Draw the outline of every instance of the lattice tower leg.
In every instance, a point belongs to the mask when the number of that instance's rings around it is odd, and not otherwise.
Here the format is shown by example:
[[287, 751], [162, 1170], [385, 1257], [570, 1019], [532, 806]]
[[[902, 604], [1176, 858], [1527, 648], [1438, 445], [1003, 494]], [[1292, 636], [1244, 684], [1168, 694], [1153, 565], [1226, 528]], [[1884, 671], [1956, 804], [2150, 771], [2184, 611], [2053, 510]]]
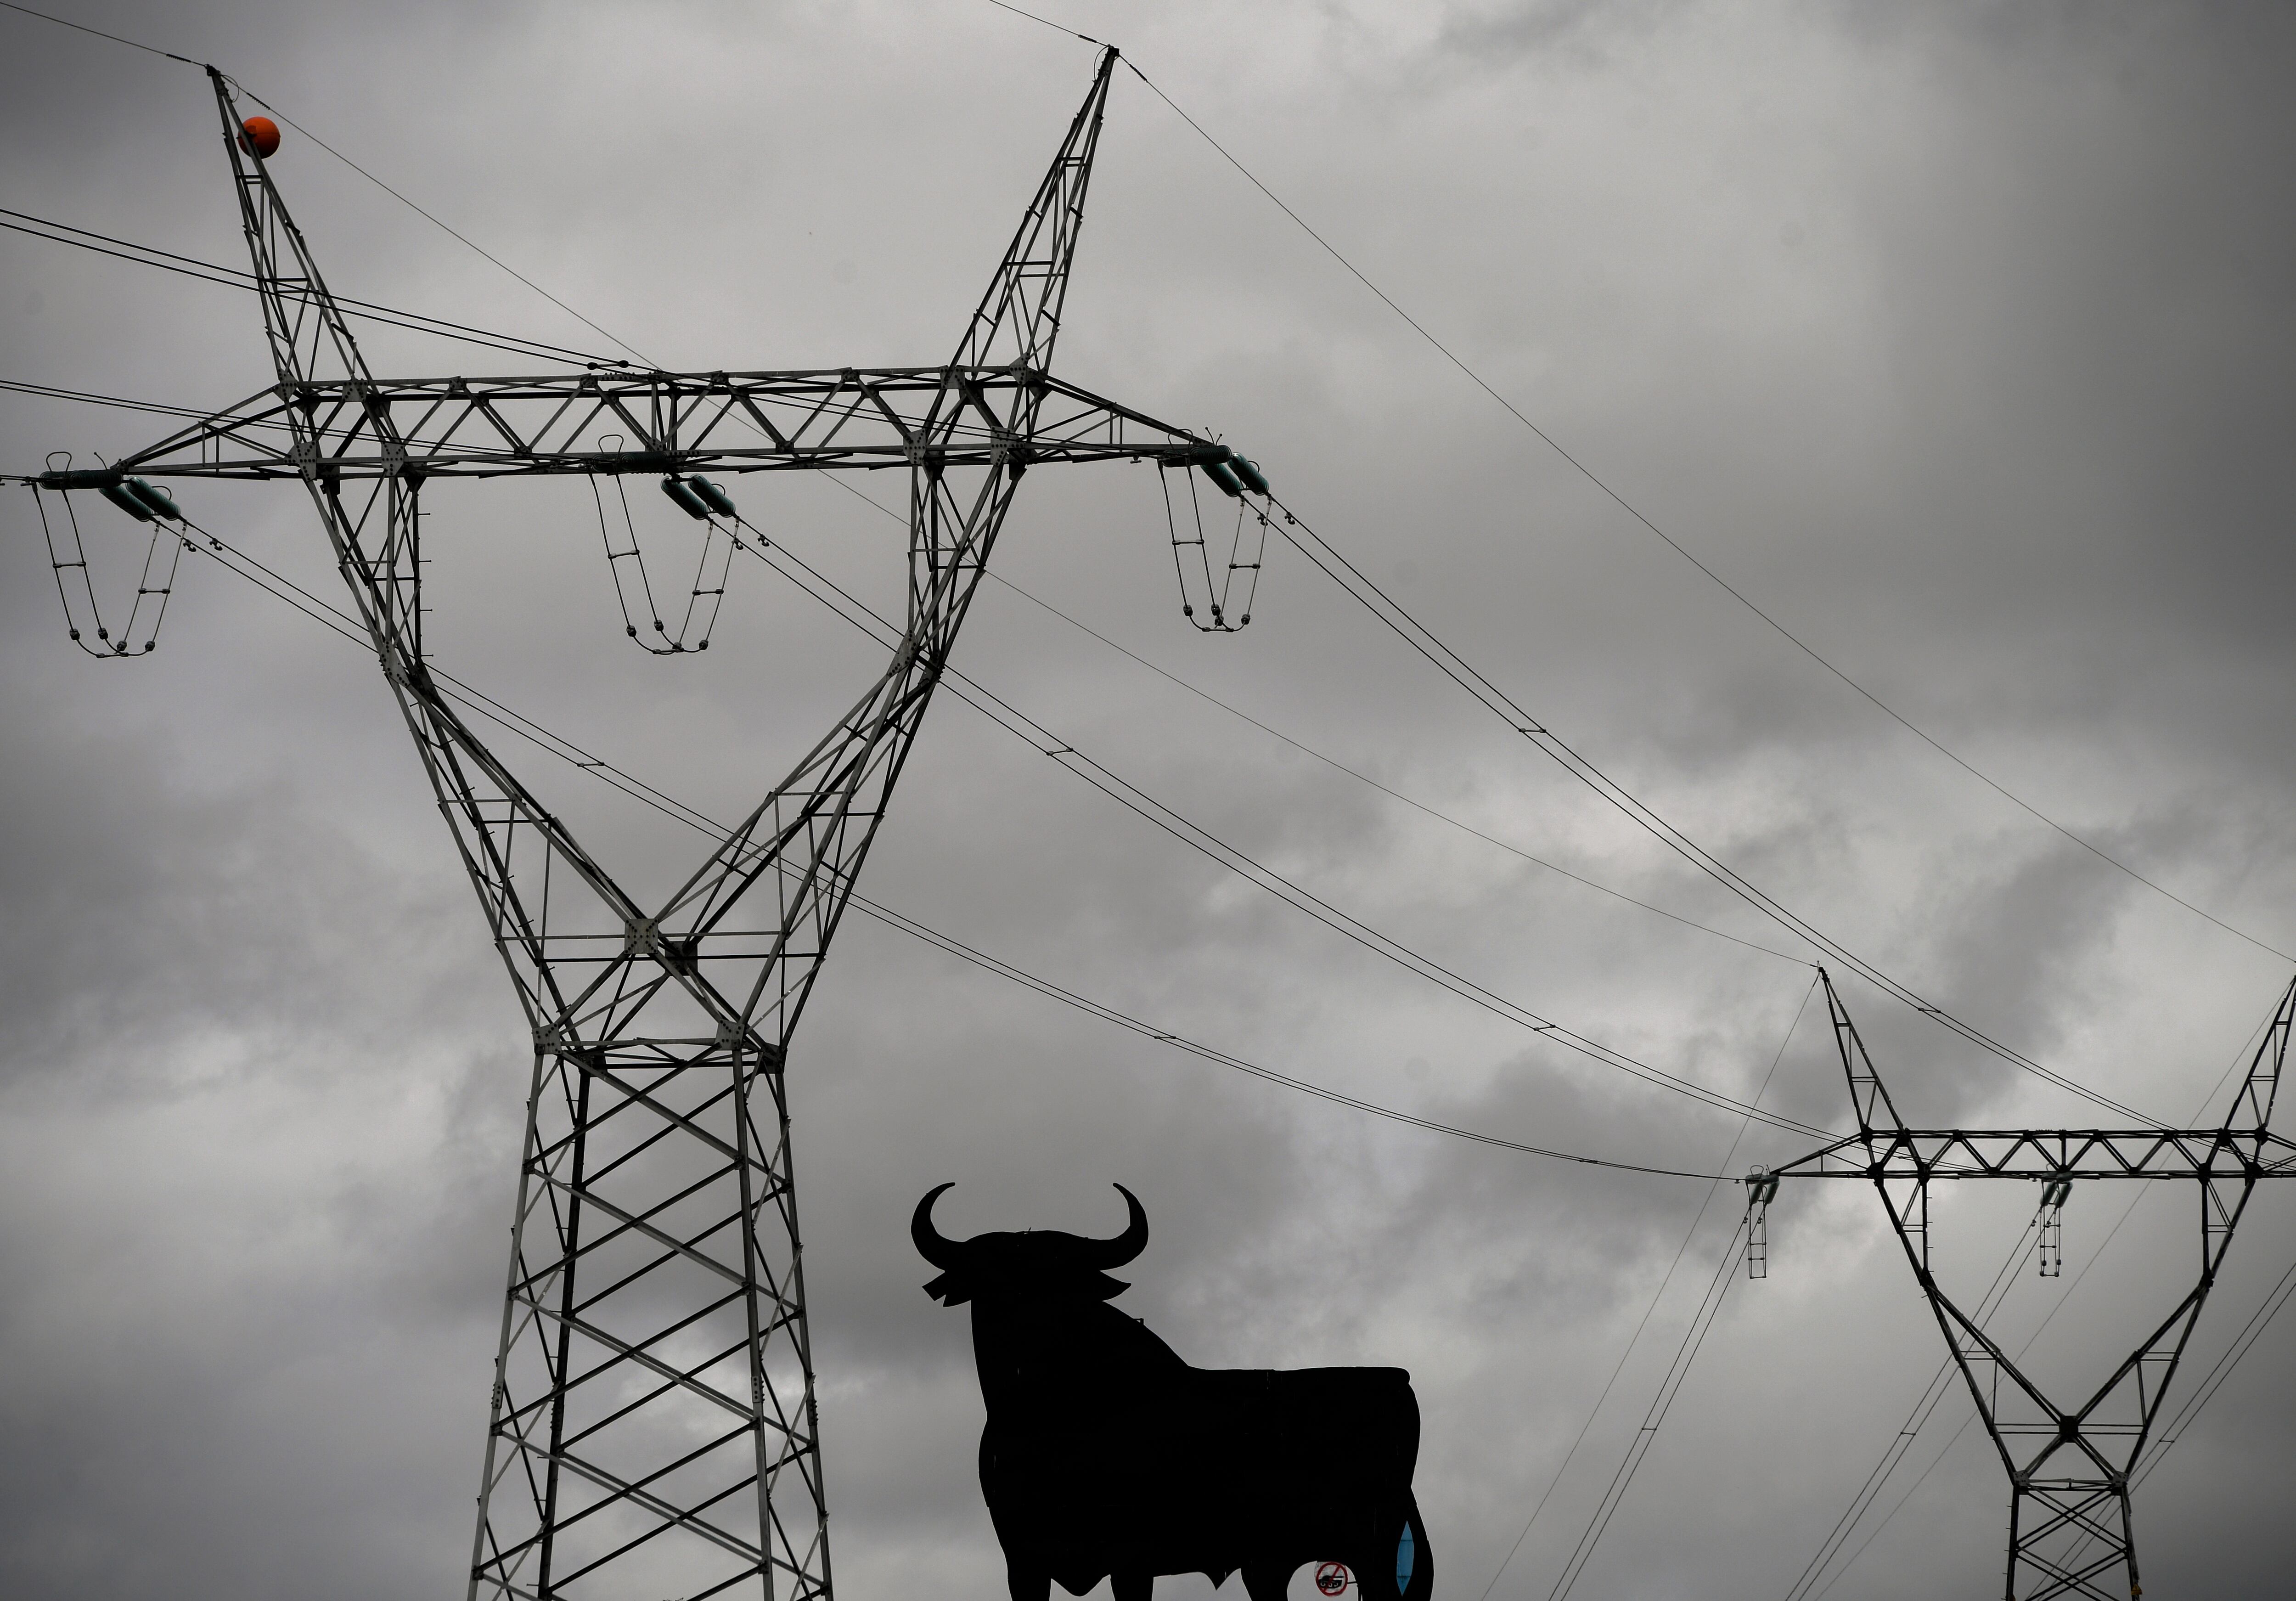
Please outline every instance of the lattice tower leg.
[[2006, 1595], [2009, 1601], [2051, 1601], [2059, 1597], [2080, 1597], [2084, 1601], [2126, 1601], [2140, 1596], [2127, 1478], [2045, 1481], [2029, 1477], [2013, 1481]]

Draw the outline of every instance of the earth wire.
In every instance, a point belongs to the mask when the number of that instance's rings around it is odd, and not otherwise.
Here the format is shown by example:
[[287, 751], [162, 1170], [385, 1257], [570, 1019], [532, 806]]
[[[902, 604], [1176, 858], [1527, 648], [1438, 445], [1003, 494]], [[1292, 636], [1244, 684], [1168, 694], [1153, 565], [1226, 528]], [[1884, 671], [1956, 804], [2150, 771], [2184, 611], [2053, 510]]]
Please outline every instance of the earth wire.
[[2295, 957], [2229, 924], [2128, 866], [2015, 794], [1895, 710], [1786, 628], [1661, 528], [1510, 401], [1352, 263], [1144, 74], [1128, 57], [1125, 65], [1194, 132], [1343, 268], [1456, 368], [1595, 488], [1791, 645], [1921, 741], [2039, 822], [2128, 877], [2253, 947], [2288, 961]]
[[202, 64], [184, 56], [26, 6], [11, 0], [0, 0], [0, 7], [19, 12], [169, 60], [196, 66]]

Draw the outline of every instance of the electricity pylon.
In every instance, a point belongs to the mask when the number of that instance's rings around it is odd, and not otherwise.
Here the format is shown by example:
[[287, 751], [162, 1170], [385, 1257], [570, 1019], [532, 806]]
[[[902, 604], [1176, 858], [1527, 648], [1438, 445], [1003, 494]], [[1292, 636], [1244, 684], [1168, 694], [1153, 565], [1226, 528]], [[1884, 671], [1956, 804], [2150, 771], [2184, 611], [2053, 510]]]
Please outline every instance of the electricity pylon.
[[[1218, 470], [1228, 449], [1052, 378], [1052, 358], [1113, 65], [1111, 49], [949, 362], [935, 367], [679, 374], [614, 366], [533, 378], [376, 379], [220, 73], [209, 70], [278, 382], [266, 390], [102, 471], [49, 472], [37, 481], [175, 514], [129, 475], [300, 480], [308, 489], [469, 874], [531, 1030], [535, 1055], [468, 1592], [472, 1597], [830, 1597], [831, 1562], [784, 1076], [792, 1034], [1025, 470], [1043, 463], [1127, 460]], [[440, 479], [557, 474], [655, 474], [690, 513], [729, 514], [723, 489], [682, 473], [905, 467], [910, 522], [907, 622], [889, 663], [843, 717], [662, 904], [643, 904], [598, 863], [458, 715], [434, 681], [423, 646], [421, 493]]]
[[[2007, 1601], [2110, 1601], [2142, 1596], [2131, 1525], [2130, 1479], [2255, 1186], [2263, 1178], [2296, 1176], [2296, 1145], [2269, 1129], [2296, 1006], [2296, 981], [2284, 994], [2220, 1127], [2194, 1129], [1923, 1129], [1906, 1126], [1828, 977], [1826, 1000], [1858, 1124], [1857, 1132], [1776, 1170], [1758, 1170], [1746, 1180], [1756, 1236], [1765, 1236], [1765, 1211], [1782, 1178], [1853, 1178], [1873, 1182], [2009, 1477], [2012, 1490]], [[1939, 1179], [2022, 1179], [2044, 1186], [2038, 1216], [2042, 1273], [2051, 1275], [2060, 1262], [2055, 1228], [2073, 1181], [2113, 1178], [2195, 1181], [2200, 1205], [2200, 1265], [2195, 1285], [2091, 1395], [2073, 1405], [2052, 1401], [1992, 1336], [1939, 1285], [1930, 1267], [1930, 1184]], [[1750, 1277], [1765, 1277], [1766, 1261], [1749, 1252]]]

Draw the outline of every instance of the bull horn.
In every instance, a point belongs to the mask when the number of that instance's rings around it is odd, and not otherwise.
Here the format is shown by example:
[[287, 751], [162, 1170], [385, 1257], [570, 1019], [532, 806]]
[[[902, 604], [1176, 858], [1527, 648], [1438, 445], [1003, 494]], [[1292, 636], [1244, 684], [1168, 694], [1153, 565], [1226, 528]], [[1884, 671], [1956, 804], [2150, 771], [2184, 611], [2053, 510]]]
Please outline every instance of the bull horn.
[[962, 1243], [949, 1240], [939, 1234], [931, 1220], [931, 1210], [939, 1195], [954, 1186], [953, 1181], [941, 1184], [927, 1193], [921, 1200], [912, 1217], [912, 1238], [917, 1251], [931, 1265], [945, 1271], [954, 1268], [957, 1264], [959, 1248]]
[[1104, 1270], [1128, 1263], [1141, 1253], [1148, 1241], [1148, 1227], [1144, 1210], [1136, 1197], [1121, 1184], [1114, 1186], [1126, 1199], [1129, 1213], [1127, 1228], [1112, 1240], [1089, 1242], [1087, 1266]]

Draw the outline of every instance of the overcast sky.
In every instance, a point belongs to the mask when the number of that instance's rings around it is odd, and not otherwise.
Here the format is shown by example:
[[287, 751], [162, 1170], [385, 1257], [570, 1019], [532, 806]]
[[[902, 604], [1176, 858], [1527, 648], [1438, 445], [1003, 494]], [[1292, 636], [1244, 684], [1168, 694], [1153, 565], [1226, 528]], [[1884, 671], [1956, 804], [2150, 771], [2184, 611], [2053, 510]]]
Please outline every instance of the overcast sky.
[[[1442, 358], [1133, 77], [1115, 82], [1056, 370], [1074, 382], [1237, 443], [1332, 542], [1589, 759], [1820, 929], [1992, 1035], [2163, 1122], [2217, 1115], [2296, 953], [2290, 457], [2296, 19], [2264, 5], [1079, 4], [1040, 4], [1128, 56], [1375, 283], [1639, 511], [1823, 657], [2005, 790], [2259, 943], [2244, 941], [2098, 859], [1915, 738], [1677, 555]], [[529, 1060], [521, 1022], [372, 659], [211, 564], [188, 558], [150, 660], [92, 662], [70, 645], [29, 494], [0, 495], [0, 1589], [20, 1597], [257, 1601], [462, 1593]], [[928, 1301], [905, 1222], [922, 1190], [953, 1179], [942, 1226], [1114, 1231], [1123, 1180], [1152, 1225], [1123, 1305], [1200, 1366], [1403, 1365], [1427, 1420], [1417, 1482], [1446, 1597], [1545, 1597], [1641, 1423], [1743, 1203], [1700, 1182], [1587, 1170], [1368, 1119], [1119, 1032], [858, 917], [845, 926], [790, 1063], [838, 1582], [849, 1597], [996, 1594], [1002, 1571], [973, 1473], [980, 1409], [965, 1318]], [[222, 68], [381, 179], [656, 363], [700, 369], [941, 362], [1090, 78], [1091, 47], [988, 5], [55, 4], [78, 20]], [[1397, 939], [1572, 1028], [1744, 1098], [1837, 1129], [1845, 1094], [1800, 945], [1714, 888], [1477, 708], [1287, 548], [1274, 547], [1248, 631], [1206, 639], [1183, 622], [1153, 476], [1127, 464], [1031, 473], [957, 657], [967, 671], [1159, 798]], [[1292, 914], [946, 698], [935, 707], [864, 880], [868, 895], [1058, 983], [1269, 1068], [1462, 1127], [1625, 1161], [1733, 1172], [1808, 1148], [1553, 1048]], [[1901, 1425], [1944, 1351], [1869, 1191], [1784, 1192], [1763, 1283], [1736, 1281], [1578, 1595], [1782, 1597]], [[710, 654], [660, 661], [624, 642], [586, 491], [560, 480], [430, 494], [432, 641], [441, 664], [671, 792], [723, 812], [762, 792], [877, 669], [871, 648], [769, 573], [739, 571]], [[208, 260], [242, 259], [206, 79], [191, 67], [1, 12], [0, 205]], [[0, 378], [210, 408], [272, 382], [253, 302], [237, 292], [0, 234]], [[2153, 1596], [2285, 1595], [2296, 1326], [2277, 1321], [2138, 1495], [2138, 1548]], [[2094, 1185], [2066, 1210], [2062, 1280], [2021, 1263], [1997, 1326], [2063, 1393], [2087, 1392], [2191, 1281], [2193, 1196]], [[272, 168], [339, 292], [589, 349], [603, 337], [292, 132]], [[1977, 1595], [1999, 1585], [2006, 1481], [1959, 1392], [1923, 1429], [1836, 1597]], [[2087, 1124], [2101, 1116], [1846, 978], [1843, 994], [1908, 1117], [1929, 1124]], [[898, 594], [900, 529], [825, 482], [737, 482], [744, 513], [846, 582]], [[691, 866], [696, 841], [524, 749], [508, 752], [606, 862], [650, 886]], [[335, 583], [299, 490], [188, 483], [186, 509], [303, 583]], [[2254, 1204], [2194, 1345], [2189, 1387], [2296, 1259], [2296, 1192]], [[0, 393], [0, 471], [149, 443], [164, 419]], [[1939, 1269], [1974, 1301], [2033, 1207], [2030, 1185], [1940, 1196]], [[521, 359], [378, 330], [369, 360], [382, 374], [521, 371]], [[142, 534], [80, 496], [101, 599], [132, 587]], [[1107, 648], [1029, 596], [1429, 809], [1406, 806]], [[1607, 898], [1456, 824], [1689, 920]]]

